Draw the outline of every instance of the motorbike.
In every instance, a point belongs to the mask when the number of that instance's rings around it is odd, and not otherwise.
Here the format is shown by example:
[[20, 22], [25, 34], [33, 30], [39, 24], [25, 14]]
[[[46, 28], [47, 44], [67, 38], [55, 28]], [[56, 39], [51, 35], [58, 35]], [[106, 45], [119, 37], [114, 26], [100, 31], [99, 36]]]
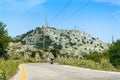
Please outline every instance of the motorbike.
[[50, 64], [53, 64], [55, 62], [53, 60], [55, 59], [51, 58], [50, 60]]
[[53, 64], [53, 61], [51, 59], [50, 64]]

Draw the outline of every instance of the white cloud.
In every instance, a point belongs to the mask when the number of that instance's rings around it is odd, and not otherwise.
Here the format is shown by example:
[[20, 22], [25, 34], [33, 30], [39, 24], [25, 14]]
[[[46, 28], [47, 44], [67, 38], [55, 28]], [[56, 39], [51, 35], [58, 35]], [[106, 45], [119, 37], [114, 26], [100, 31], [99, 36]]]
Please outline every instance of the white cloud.
[[25, 9], [37, 6], [41, 6], [42, 4], [46, 2], [46, 0], [0, 0], [0, 6], [1, 4], [0, 8], [5, 9], [13, 9], [11, 10], [16, 9], [20, 9], [18, 10], [22, 9]]

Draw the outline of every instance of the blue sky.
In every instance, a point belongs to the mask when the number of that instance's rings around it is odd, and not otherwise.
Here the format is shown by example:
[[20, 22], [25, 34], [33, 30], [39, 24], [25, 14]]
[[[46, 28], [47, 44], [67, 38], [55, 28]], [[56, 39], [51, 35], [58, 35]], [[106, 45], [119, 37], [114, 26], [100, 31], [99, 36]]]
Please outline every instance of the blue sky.
[[[111, 42], [112, 36], [113, 34], [115, 39], [120, 39], [120, 0], [73, 0], [70, 2], [70, 0], [0, 0], [0, 21], [1, 21], [7, 24], [7, 26], [8, 32], [10, 36], [14, 37], [17, 35], [23, 34], [24, 33], [29, 30], [34, 29], [39, 26], [45, 25], [45, 16], [46, 12], [47, 14], [48, 25], [59, 29], [75, 29], [86, 32], [94, 36], [94, 37], [98, 37], [101, 40], [105, 42]], [[65, 7], [65, 6], [69, 1], [70, 3], [70, 4]], [[61, 13], [60, 11], [61, 9]], [[57, 18], [56, 16], [57, 14]]]

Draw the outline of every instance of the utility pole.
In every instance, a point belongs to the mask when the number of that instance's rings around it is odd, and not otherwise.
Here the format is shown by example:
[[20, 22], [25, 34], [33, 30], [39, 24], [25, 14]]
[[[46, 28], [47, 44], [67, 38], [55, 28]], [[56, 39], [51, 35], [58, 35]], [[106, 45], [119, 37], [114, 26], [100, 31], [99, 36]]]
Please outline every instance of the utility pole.
[[112, 43], [114, 43], [114, 36], [112, 34]]
[[76, 25], [74, 25], [74, 30], [76, 30]]

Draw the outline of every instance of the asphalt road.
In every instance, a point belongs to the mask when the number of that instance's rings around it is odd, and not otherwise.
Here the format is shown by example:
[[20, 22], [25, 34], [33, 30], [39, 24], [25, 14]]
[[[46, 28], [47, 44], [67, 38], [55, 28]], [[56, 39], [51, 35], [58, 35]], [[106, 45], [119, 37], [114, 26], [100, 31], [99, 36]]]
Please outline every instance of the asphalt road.
[[[81, 68], [69, 66], [61, 65], [54, 64], [52, 65], [48, 63], [33, 63], [29, 64], [23, 64], [25, 71], [21, 68], [19, 70], [17, 74], [11, 79], [9, 80], [120, 80], [120, 73], [116, 72], [111, 72], [103, 71], [93, 70]], [[24, 77], [22, 78], [21, 79], [21, 74]]]

